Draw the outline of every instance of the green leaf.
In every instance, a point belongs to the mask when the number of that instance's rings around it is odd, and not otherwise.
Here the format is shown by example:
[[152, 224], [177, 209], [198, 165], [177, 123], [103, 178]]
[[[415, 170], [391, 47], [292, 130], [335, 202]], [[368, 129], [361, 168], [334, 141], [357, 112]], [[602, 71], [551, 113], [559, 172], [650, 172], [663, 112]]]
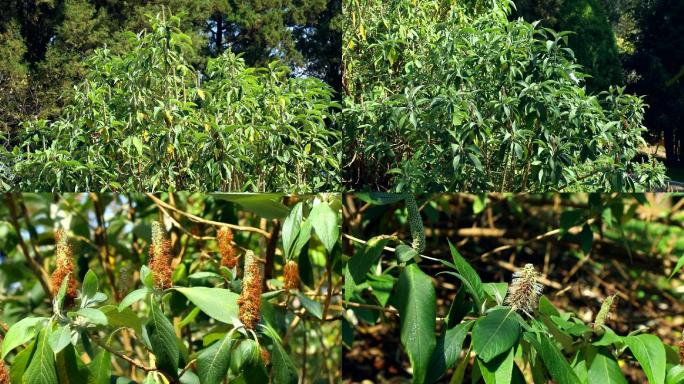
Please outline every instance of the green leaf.
[[656, 335], [642, 334], [640, 335], [628, 336], [623, 339], [626, 344], [634, 356], [640, 363], [647, 377], [650, 384], [661, 384], [665, 382], [666, 368], [666, 355], [664, 346], [661, 340]]
[[239, 310], [237, 303], [239, 295], [226, 289], [205, 287], [175, 287], [171, 289], [179, 292], [200, 309], [209, 316], [219, 321], [229, 324], [233, 324], [235, 319], [237, 319]]
[[412, 259], [419, 254], [418, 253], [418, 252], [408, 245], [402, 244], [398, 246], [397, 246], [395, 251], [397, 258], [399, 262], [406, 262]]
[[82, 308], [74, 312], [69, 312], [69, 315], [73, 316], [78, 315], [86, 318], [90, 323], [98, 325], [108, 325], [107, 317], [101, 310], [93, 308]]
[[49, 339], [50, 332], [48, 328], [43, 328], [38, 335], [37, 340], [36, 348], [29, 365], [25, 372], [24, 379], [24, 383], [29, 384], [57, 384], [58, 380], [55, 368], [55, 356], [50, 346]]
[[88, 384], [109, 384], [111, 375], [111, 358], [110, 353], [106, 350], [102, 349], [98, 353], [93, 361], [89, 367], [91, 374], [89, 378]]
[[234, 343], [230, 334], [225, 336], [220, 340], [203, 350], [197, 357], [197, 372], [202, 383], [211, 384], [219, 384], [226, 376], [230, 362], [232, 344]]
[[597, 351], [592, 347], [589, 351], [587, 356], [588, 374], [588, 383], [594, 383], [617, 384], [627, 384], [627, 381], [623, 375], [617, 361], [613, 357], [607, 349], [601, 348]]
[[275, 193], [218, 193], [212, 195], [219, 199], [234, 202], [246, 209], [253, 212], [259, 216], [268, 219], [276, 219], [285, 218], [290, 212], [287, 206], [279, 202], [283, 195]]
[[313, 207], [309, 217], [312, 221], [313, 228], [328, 252], [330, 253], [339, 240], [339, 235], [338, 214], [326, 203], [319, 203]]
[[512, 380], [515, 350], [515, 348], [511, 348], [508, 352], [501, 354], [489, 362], [486, 363], [481, 360], [478, 360], [481, 372], [486, 384], [497, 384], [510, 383]]
[[299, 291], [297, 291], [296, 294], [304, 308], [315, 317], [322, 320], [322, 316], [323, 316], [321, 303], [320, 303], [309, 298], [306, 295]]
[[297, 384], [299, 380], [298, 370], [290, 355], [286, 352], [282, 345], [282, 342], [276, 331], [271, 326], [267, 325], [263, 329], [265, 334], [272, 340], [274, 349], [271, 354], [271, 377], [273, 381], [273, 384]]
[[49, 340], [50, 341], [50, 345], [54, 353], [58, 353], [68, 345], [70, 344], [71, 340], [71, 329], [68, 324], [62, 327], [59, 327], [51, 333]]
[[413, 383], [421, 384], [425, 382], [427, 371], [436, 343], [435, 337], [436, 315], [436, 297], [435, 290], [430, 277], [420, 270], [417, 264], [410, 264], [401, 272], [397, 285], [396, 300], [401, 322], [401, 342], [408, 353], [413, 371]]
[[24, 349], [17, 353], [10, 367], [10, 383], [21, 383], [23, 377], [26, 369], [27, 368], [36, 346], [36, 341], [34, 340]]
[[285, 258], [290, 260], [291, 256], [290, 251], [299, 234], [302, 223], [303, 209], [303, 203], [299, 201], [292, 209], [286, 218], [283, 223], [282, 232], [283, 249]]
[[681, 256], [677, 262], [677, 263], [669, 277], [670, 280], [683, 266], [684, 268], [684, 256]]
[[237, 347], [232, 351], [230, 364], [232, 372], [236, 373], [256, 365], [260, 362], [260, 349], [257, 343], [251, 339], [245, 339], [240, 341]]
[[671, 367], [667, 373], [666, 380], [666, 384], [680, 384], [684, 383], [684, 365], [677, 365]]
[[98, 279], [96, 275], [92, 270], [88, 270], [85, 276], [83, 281], [82, 292], [85, 297], [89, 298], [93, 298], [97, 292], [99, 286]]
[[87, 383], [89, 380], [90, 373], [85, 365], [77, 355], [74, 346], [69, 343], [56, 357], [55, 364], [58, 380], [60, 384], [78, 384]]
[[[580, 381], [575, 372], [560, 351], [553, 341], [544, 334], [536, 334], [528, 332], [523, 336], [537, 351], [548, 371], [556, 383], [561, 384], [579, 384]], [[536, 336], [540, 337], [541, 341], [538, 340]]]
[[388, 302], [397, 279], [389, 274], [384, 274], [380, 275], [368, 275], [368, 285], [372, 288], [372, 292], [373, 296], [377, 299], [381, 306], [386, 306]]
[[434, 383], [454, 364], [462, 351], [463, 343], [468, 333], [474, 322], [473, 319], [459, 324], [452, 328], [446, 330], [437, 340], [436, 346], [431, 358], [426, 380], [427, 383]]
[[587, 254], [591, 249], [593, 242], [593, 233], [590, 225], [585, 223], [583, 226], [582, 230], [579, 235], [581, 246], [584, 253]]
[[133, 329], [138, 335], [142, 335], [142, 330], [143, 324], [141, 320], [134, 311], [129, 308], [125, 308], [120, 312], [117, 307], [111, 305], [107, 305], [99, 308], [107, 317], [108, 325], [112, 327], [127, 327]]
[[144, 299], [147, 294], [153, 292], [149, 288], [144, 288], [138, 289], [129, 293], [121, 302], [118, 307], [118, 310], [121, 311], [125, 308], [140, 300]]
[[546, 296], [542, 295], [539, 302], [539, 312], [546, 315], [551, 316], [560, 316], [560, 313], [555, 307], [548, 299]]
[[149, 267], [147, 265], [143, 265], [140, 270], [140, 274], [141, 280], [146, 288], [148, 288], [151, 292], [154, 288], [154, 279], [153, 274]]
[[158, 305], [151, 303], [150, 308], [150, 316], [146, 327], [153, 353], [155, 354], [157, 367], [175, 379], [178, 377], [179, 346], [171, 323], [164, 315]]
[[377, 261], [385, 246], [390, 239], [383, 235], [371, 238], [366, 245], [363, 252], [356, 253], [349, 261], [347, 265], [350, 275], [357, 285], [362, 283], [370, 269]]
[[472, 337], [473, 345], [473, 349], [482, 360], [487, 363], [497, 356], [509, 350], [518, 341], [521, 330], [519, 324], [512, 315], [513, 311], [509, 307], [504, 307], [490, 312], [485, 316], [477, 320], [473, 328]]
[[359, 252], [352, 256], [344, 267], [345, 287], [344, 292], [345, 300], [349, 300], [352, 296], [355, 290], [355, 286], [361, 284], [366, 279], [366, 275], [370, 269], [377, 261], [385, 246], [390, 239], [386, 236], [377, 236], [370, 239], [367, 243], [364, 251]]
[[582, 218], [584, 214], [582, 210], [576, 209], [578, 210], [567, 210], [562, 212], [560, 216], [560, 222], [561, 234], [567, 233], [570, 228], [578, 224]]
[[2, 346], [2, 355], [0, 359], [4, 359], [5, 357], [10, 351], [34, 338], [36, 334], [36, 325], [41, 322], [48, 319], [44, 317], [30, 317], [23, 319], [11, 326], [5, 336]]
[[482, 311], [482, 305], [484, 302], [484, 291], [482, 282], [478, 274], [460, 254], [453, 245], [449, 241], [449, 245], [454, 264], [458, 272], [458, 276], [466, 286], [475, 302], [478, 311]]

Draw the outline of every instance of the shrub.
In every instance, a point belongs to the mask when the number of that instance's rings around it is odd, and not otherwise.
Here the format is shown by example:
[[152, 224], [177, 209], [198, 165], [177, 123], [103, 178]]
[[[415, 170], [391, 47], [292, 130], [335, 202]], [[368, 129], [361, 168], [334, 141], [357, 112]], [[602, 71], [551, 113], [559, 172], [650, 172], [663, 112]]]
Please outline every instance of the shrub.
[[[50, 195], [8, 194], [0, 199], [0, 231], [8, 235], [0, 239], [0, 337], [0, 383], [8, 384], [7, 374], [13, 383], [108, 383], [112, 382], [165, 383], [256, 383], [295, 384], [299, 382], [332, 381], [339, 377], [338, 322], [340, 279], [330, 274], [339, 256], [339, 216], [332, 207], [340, 207], [339, 195], [297, 196], [283, 197], [275, 194], [254, 196], [236, 195], [205, 196], [180, 193], [166, 199], [154, 196], [64, 195], [59, 200]], [[284, 266], [293, 263], [301, 267], [301, 285], [286, 287]], [[222, 254], [229, 246], [239, 261], [230, 268], [222, 264]], [[29, 252], [23, 241], [33, 241], [35, 235], [41, 238], [41, 246]], [[28, 268], [39, 256], [44, 265], [54, 265], [50, 276], [41, 264]], [[19, 212], [26, 212], [31, 219], [18, 219]], [[30, 240], [16, 236], [31, 231]], [[55, 216], [42, 215], [46, 206]]]
[[[360, 360], [345, 373], [352, 382], [371, 377], [399, 381], [407, 375], [412, 383], [607, 383], [647, 382], [652, 383], [681, 383], [684, 378], [684, 362], [676, 352], [681, 332], [667, 313], [681, 313], [678, 296], [671, 309], [665, 296], [676, 292], [679, 282], [668, 283], [661, 268], [668, 266], [684, 246], [678, 239], [682, 230], [678, 224], [683, 212], [669, 204], [678, 200], [670, 196], [638, 196], [568, 194], [564, 195], [435, 195], [418, 201], [419, 212], [414, 196], [370, 193], [348, 198], [350, 221], [345, 237], [353, 242], [351, 256], [344, 266], [346, 308], [343, 326], [348, 336], [343, 340], [349, 359]], [[424, 252], [416, 249], [415, 240], [429, 234]], [[684, 256], [668, 274], [680, 277]], [[376, 366], [363, 362], [364, 358], [381, 360]], [[370, 348], [386, 352], [382, 354], [362, 352]], [[395, 350], [395, 342], [401, 345], [402, 353], [388, 353]], [[659, 219], [669, 215], [678, 218], [671, 222]], [[669, 339], [667, 345], [656, 334]], [[430, 225], [423, 228], [423, 216]]]
[[86, 63], [88, 70], [85, 81], [76, 88], [73, 102], [56, 121], [31, 121], [24, 124], [20, 146], [14, 149], [14, 170], [21, 190], [180, 190], [314, 191], [339, 189], [338, 134], [325, 126], [333, 107], [331, 88], [318, 79], [293, 77], [285, 64], [275, 60], [265, 68], [248, 68], [240, 57], [229, 52], [210, 60], [203, 74], [184, 59], [192, 50], [190, 38], [178, 30], [179, 19], [158, 17], [153, 23], [153, 31], [132, 36], [134, 49], [122, 55], [115, 55], [105, 48], [98, 50]]
[[625, 94], [622, 88], [613, 87], [599, 95], [589, 95], [583, 85], [584, 74], [567, 46], [568, 32], [557, 32], [520, 20], [508, 21], [510, 3], [506, 1], [488, 1], [488, 11], [473, 12], [459, 2], [428, 1], [417, 3], [406, 0], [385, 1], [350, 1], [346, 11], [349, 15], [344, 44], [345, 81], [347, 93], [338, 123], [345, 134], [346, 180], [350, 187], [393, 190], [462, 191], [650, 190], [661, 187], [665, 180], [663, 165], [638, 155], [642, 143], [644, 104], [640, 97]]

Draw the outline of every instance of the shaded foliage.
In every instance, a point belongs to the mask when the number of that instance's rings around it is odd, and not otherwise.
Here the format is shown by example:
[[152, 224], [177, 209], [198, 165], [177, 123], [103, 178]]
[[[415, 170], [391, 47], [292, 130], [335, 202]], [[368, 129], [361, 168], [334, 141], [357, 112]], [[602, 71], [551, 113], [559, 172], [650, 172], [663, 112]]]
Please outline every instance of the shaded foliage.
[[338, 123], [347, 138], [345, 179], [350, 189], [509, 191], [572, 190], [648, 190], [660, 187], [664, 181], [663, 166], [650, 159], [643, 160], [636, 155], [642, 143], [644, 104], [642, 98], [624, 93], [622, 88], [613, 87], [598, 95], [589, 95], [583, 85], [584, 74], [567, 46], [568, 32], [557, 33], [522, 20], [508, 21], [510, 3], [506, 1], [487, 2], [482, 8], [432, 1], [416, 4], [407, 0], [398, 0], [387, 3], [375, 1], [352, 1], [347, 5], [348, 25], [345, 29], [344, 52], [346, 95]]
[[[346, 305], [343, 371], [346, 384], [368, 379], [391, 382], [456, 383], [628, 383], [679, 383], [684, 377], [684, 361], [676, 354], [682, 335], [682, 272], [684, 247], [682, 198], [665, 194], [633, 195], [609, 194], [442, 194], [415, 196], [421, 211], [412, 214], [411, 202], [400, 194], [360, 193], [346, 198], [345, 212], [349, 212], [343, 243], [351, 256], [344, 268]], [[422, 232], [426, 238], [424, 251], [407, 256], [405, 251]], [[413, 214], [425, 227], [415, 229]]]
[[524, 17], [529, 23], [541, 19], [541, 25], [559, 31], [573, 31], [568, 37], [568, 47], [572, 49], [577, 61], [591, 77], [586, 79], [587, 88], [592, 92], [598, 92], [606, 90], [612, 85], [622, 85], [622, 67], [617, 48], [615, 36], [603, 5], [599, 0], [519, 0], [515, 2], [517, 11], [512, 15]]
[[684, 122], [684, 3], [680, 1], [661, 0], [648, 2], [640, 9], [639, 16], [641, 31], [640, 37], [637, 43], [635, 53], [627, 58], [626, 67], [635, 73], [632, 88], [635, 92], [646, 95], [645, 100], [650, 106], [646, 114], [646, 124], [655, 136], [663, 139], [667, 155], [668, 165], [684, 167], [684, 136], [683, 132]]

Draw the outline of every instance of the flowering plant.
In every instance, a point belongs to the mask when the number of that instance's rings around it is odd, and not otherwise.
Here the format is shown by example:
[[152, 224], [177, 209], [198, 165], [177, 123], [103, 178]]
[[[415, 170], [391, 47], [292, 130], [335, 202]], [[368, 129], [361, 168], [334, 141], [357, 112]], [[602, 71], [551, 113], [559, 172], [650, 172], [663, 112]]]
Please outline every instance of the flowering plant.
[[[0, 324], [12, 324], [1, 331], [0, 384], [110, 383], [114, 380], [150, 383], [260, 383], [291, 384], [323, 378], [334, 381], [340, 372], [335, 367], [339, 334], [337, 323], [339, 279], [330, 273], [339, 255], [339, 196], [333, 194], [312, 196], [174, 194], [163, 197], [150, 194], [125, 197], [92, 194], [66, 195], [55, 203], [50, 195], [44, 196], [52, 207], [47, 217], [57, 217], [56, 230], [42, 227], [39, 232], [45, 243], [35, 251], [52, 252], [29, 279], [18, 280], [8, 288], [1, 284]], [[0, 201], [0, 213], [9, 206], [9, 221], [18, 227], [3, 227], [17, 241], [8, 248], [9, 259], [1, 263], [3, 267], [25, 268], [24, 261], [36, 260], [34, 253], [23, 254], [26, 233], [15, 213], [25, 211], [28, 217], [41, 217], [41, 196], [10, 194]], [[43, 294], [33, 309], [24, 301], [6, 300], [5, 292], [19, 298], [25, 291]], [[77, 218], [94, 218], [82, 228]], [[92, 224], [95, 243], [85, 236]], [[0, 268], [0, 281], [4, 279], [7, 268]]]

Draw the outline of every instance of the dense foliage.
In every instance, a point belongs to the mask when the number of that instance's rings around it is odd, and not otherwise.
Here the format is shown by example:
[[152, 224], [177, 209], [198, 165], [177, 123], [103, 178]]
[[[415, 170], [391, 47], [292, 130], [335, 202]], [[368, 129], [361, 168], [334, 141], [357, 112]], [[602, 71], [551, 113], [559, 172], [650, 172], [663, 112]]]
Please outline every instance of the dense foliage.
[[242, 58], [228, 52], [208, 61], [204, 75], [187, 61], [193, 51], [190, 37], [179, 30], [180, 19], [174, 16], [167, 22], [162, 15], [153, 25], [154, 31], [131, 36], [136, 47], [120, 56], [107, 49], [98, 50], [86, 62], [88, 72], [85, 81], [76, 88], [72, 102], [55, 121], [40, 120], [26, 122], [19, 136], [18, 144], [7, 157], [13, 157], [13, 179], [6, 182], [21, 190], [56, 191], [93, 190], [188, 190], [211, 191], [239, 190], [260, 191], [314, 191], [339, 189], [339, 135], [326, 126], [334, 105], [332, 89], [320, 80], [313, 78], [291, 77], [289, 68], [279, 61], [273, 61], [264, 68], [249, 68]]
[[353, 189], [507, 191], [590, 190], [651, 190], [662, 186], [665, 180], [662, 164], [637, 155], [642, 143], [644, 104], [642, 98], [624, 93], [622, 88], [613, 87], [598, 95], [589, 95], [583, 85], [584, 74], [567, 46], [568, 32], [556, 33], [521, 20], [508, 21], [511, 4], [507, 1], [495, 1], [475, 6], [471, 3], [399, 0], [388, 2], [358, 0], [347, 3], [348, 24], [345, 30], [343, 56], [346, 92], [343, 111], [337, 120], [345, 135], [346, 183]]
[[150, 384], [155, 383], [333, 383], [339, 380], [339, 273], [333, 274], [340, 256], [339, 237], [339, 195], [301, 197], [181, 194], [167, 196], [75, 194], [61, 195], [6, 194], [0, 201], [0, 325], [0, 382], [8, 372], [13, 383], [41, 384], [133, 382]]
[[519, 0], [515, 2], [517, 11], [512, 15], [523, 17], [530, 22], [540, 20], [542, 25], [558, 31], [573, 31], [568, 37], [568, 47], [572, 49], [578, 62], [590, 77], [586, 79], [586, 84], [589, 91], [596, 93], [606, 90], [612, 85], [621, 85], [623, 76], [621, 64], [614, 32], [600, 0]]
[[[576, 33], [569, 36], [569, 45], [575, 53], [578, 60], [593, 77], [587, 80], [587, 86], [595, 91], [607, 89], [608, 85], [619, 83], [622, 77], [629, 91], [643, 96], [648, 106], [645, 116], [645, 124], [649, 130], [651, 142], [663, 145], [667, 156], [667, 165], [674, 167], [682, 167], [681, 133], [684, 92], [682, 77], [684, 62], [681, 52], [682, 45], [684, 4], [677, 0], [658, 0], [650, 1], [628, 0], [615, 1], [609, 0], [517, 0], [516, 4], [517, 10], [513, 15], [521, 15], [529, 21], [542, 20], [542, 24], [558, 30], [568, 30]], [[622, 64], [617, 60], [619, 54]]]
[[[344, 297], [347, 308], [343, 328], [345, 352], [343, 371], [347, 383], [374, 378], [379, 381], [425, 383], [548, 383], [680, 383], [684, 381], [684, 352], [681, 284], [684, 246], [682, 239], [683, 200], [667, 195], [634, 196], [584, 195], [435, 195], [416, 199], [411, 195], [360, 194], [356, 198], [349, 196], [343, 209], [346, 225], [343, 236], [351, 256], [344, 268], [345, 284]], [[391, 353], [401, 346], [402, 354]]]
[[164, 6], [176, 14], [184, 14], [182, 28], [190, 37], [195, 52], [189, 59], [193, 65], [203, 68], [209, 57], [215, 57], [226, 51], [242, 54], [249, 66], [263, 66], [277, 57], [298, 71], [321, 78], [338, 90], [340, 82], [339, 70], [341, 39], [340, 27], [341, 0], [262, 0], [258, 1], [190, 0], [112, 1], [108, 0], [8, 0], [0, 2], [0, 49], [3, 59], [0, 65], [0, 100], [4, 108], [0, 111], [0, 132], [13, 133], [20, 122], [36, 117], [47, 118], [56, 116], [69, 99], [71, 87], [85, 76], [83, 61], [95, 48], [107, 46], [118, 55], [132, 48], [126, 33], [130, 31], [136, 32], [149, 27], [147, 15], [159, 13]]

